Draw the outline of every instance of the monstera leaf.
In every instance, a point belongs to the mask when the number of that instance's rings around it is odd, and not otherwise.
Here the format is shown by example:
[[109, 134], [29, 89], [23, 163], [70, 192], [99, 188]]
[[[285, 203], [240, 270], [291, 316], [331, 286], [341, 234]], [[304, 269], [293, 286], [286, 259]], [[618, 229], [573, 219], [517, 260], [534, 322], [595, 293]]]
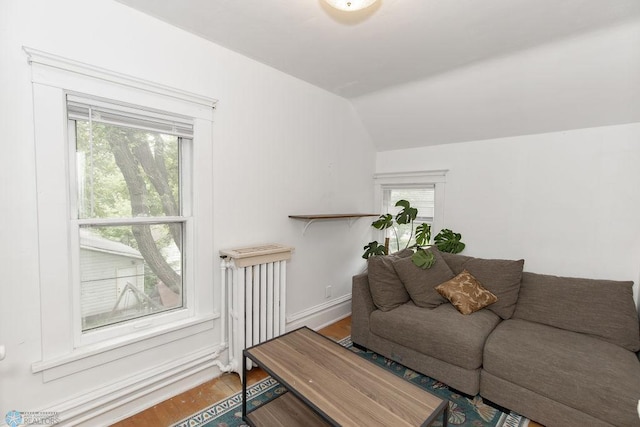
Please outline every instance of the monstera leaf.
[[415, 240], [417, 246], [421, 246], [428, 245], [431, 238], [431, 227], [428, 223], [424, 223], [416, 227], [415, 234]]
[[415, 208], [411, 207], [409, 202], [406, 200], [400, 200], [396, 203], [396, 207], [400, 206], [404, 208], [396, 215], [396, 222], [399, 224], [408, 224], [415, 220], [416, 216], [417, 218], [418, 210]]
[[456, 254], [460, 252], [465, 248], [465, 244], [461, 240], [461, 234], [452, 232], [450, 229], [443, 229], [435, 236], [434, 240], [435, 244], [440, 251], [445, 252]]
[[428, 269], [432, 267], [436, 262], [434, 254], [432, 252], [428, 252], [423, 249], [418, 249], [411, 257], [413, 263], [417, 266], [423, 269]]
[[393, 218], [391, 214], [388, 214], [384, 215], [380, 215], [379, 219], [373, 222], [372, 225], [375, 229], [383, 230], [393, 226]]
[[380, 245], [377, 241], [374, 241], [363, 247], [365, 251], [361, 258], [367, 259], [371, 257], [371, 256], [380, 255], [386, 255], [387, 251], [384, 245]]
[[[421, 248], [429, 245], [431, 240], [431, 226], [425, 223], [414, 227], [414, 222], [418, 215], [418, 209], [412, 207], [409, 201], [403, 199], [398, 201], [394, 206], [402, 208], [394, 217], [389, 213], [380, 215], [371, 225], [378, 230], [388, 230], [392, 232], [384, 232], [387, 247], [390, 239], [395, 237], [395, 247], [400, 250], [400, 240], [406, 241], [406, 248], [418, 250], [412, 257], [414, 263], [424, 269], [430, 268], [435, 262], [435, 258], [432, 252], [426, 252]], [[444, 228], [435, 238], [435, 244], [442, 252], [459, 253], [465, 248], [465, 244], [461, 242], [461, 235]], [[367, 259], [373, 256], [388, 254], [388, 248], [374, 240], [365, 246], [362, 258]], [[414, 238], [416, 243], [409, 246]], [[405, 227], [397, 227], [401, 225]]]

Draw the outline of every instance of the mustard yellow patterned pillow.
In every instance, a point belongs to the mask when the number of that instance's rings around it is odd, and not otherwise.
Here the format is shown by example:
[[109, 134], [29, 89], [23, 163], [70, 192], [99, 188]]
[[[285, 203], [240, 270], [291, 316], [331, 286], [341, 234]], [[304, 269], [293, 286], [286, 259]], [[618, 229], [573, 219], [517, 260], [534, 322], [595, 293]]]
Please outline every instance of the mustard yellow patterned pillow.
[[479, 310], [499, 300], [495, 295], [482, 286], [478, 280], [465, 269], [464, 271], [453, 278], [435, 287], [435, 290], [441, 295], [450, 301], [453, 306], [461, 313], [467, 315]]

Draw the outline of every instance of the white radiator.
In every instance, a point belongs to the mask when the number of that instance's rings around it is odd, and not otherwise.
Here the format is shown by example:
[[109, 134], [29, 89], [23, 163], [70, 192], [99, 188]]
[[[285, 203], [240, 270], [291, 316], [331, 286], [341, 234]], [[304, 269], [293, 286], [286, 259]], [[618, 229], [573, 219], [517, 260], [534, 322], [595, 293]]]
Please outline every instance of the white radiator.
[[[222, 329], [227, 328], [227, 338], [229, 361], [227, 370], [237, 372], [241, 377], [242, 361], [242, 350], [283, 334], [285, 325], [286, 281], [286, 261], [290, 259], [293, 248], [277, 244], [264, 245], [238, 248], [220, 251], [223, 287], [223, 299], [226, 303], [227, 314], [222, 316]], [[252, 368], [251, 362], [247, 359], [247, 370]]]

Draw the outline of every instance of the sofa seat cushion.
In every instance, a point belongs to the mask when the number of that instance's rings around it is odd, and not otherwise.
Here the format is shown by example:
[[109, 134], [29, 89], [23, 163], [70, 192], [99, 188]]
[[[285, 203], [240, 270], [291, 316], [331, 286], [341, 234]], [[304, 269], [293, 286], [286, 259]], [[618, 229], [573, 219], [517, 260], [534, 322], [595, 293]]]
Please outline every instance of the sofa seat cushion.
[[512, 319], [503, 322], [495, 328], [485, 345], [482, 369], [495, 376], [523, 387], [545, 397], [609, 422], [615, 425], [630, 425], [628, 420], [637, 419], [636, 407], [640, 393], [640, 362], [635, 354], [621, 347], [591, 336], [519, 319]]
[[377, 310], [370, 315], [370, 329], [372, 333], [411, 349], [427, 355], [470, 370], [477, 369], [482, 365], [482, 357], [484, 344], [487, 337], [499, 322], [501, 318], [488, 310], [481, 310], [469, 315], [462, 315], [449, 302], [432, 309], [421, 308], [410, 302], [390, 311], [385, 312]]

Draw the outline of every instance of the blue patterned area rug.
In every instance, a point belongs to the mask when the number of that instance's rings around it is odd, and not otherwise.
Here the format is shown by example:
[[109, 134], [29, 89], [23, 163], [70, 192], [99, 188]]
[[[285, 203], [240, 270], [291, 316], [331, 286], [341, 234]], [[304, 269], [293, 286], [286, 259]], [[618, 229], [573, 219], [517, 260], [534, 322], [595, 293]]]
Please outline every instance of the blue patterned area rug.
[[[339, 343], [349, 348], [364, 358], [378, 365], [387, 369], [422, 388], [444, 399], [449, 399], [449, 426], [489, 427], [523, 427], [528, 426], [529, 420], [515, 413], [506, 414], [484, 403], [479, 395], [470, 399], [449, 389], [446, 385], [412, 370], [372, 352], [364, 352], [352, 347], [350, 338], [346, 338]], [[247, 425], [242, 421], [242, 405], [241, 392], [215, 403], [208, 408], [189, 417], [171, 427], [242, 427]], [[286, 392], [285, 388], [272, 378], [269, 377], [247, 389], [248, 410], [255, 408]], [[435, 421], [433, 427], [441, 427], [441, 421]]]

